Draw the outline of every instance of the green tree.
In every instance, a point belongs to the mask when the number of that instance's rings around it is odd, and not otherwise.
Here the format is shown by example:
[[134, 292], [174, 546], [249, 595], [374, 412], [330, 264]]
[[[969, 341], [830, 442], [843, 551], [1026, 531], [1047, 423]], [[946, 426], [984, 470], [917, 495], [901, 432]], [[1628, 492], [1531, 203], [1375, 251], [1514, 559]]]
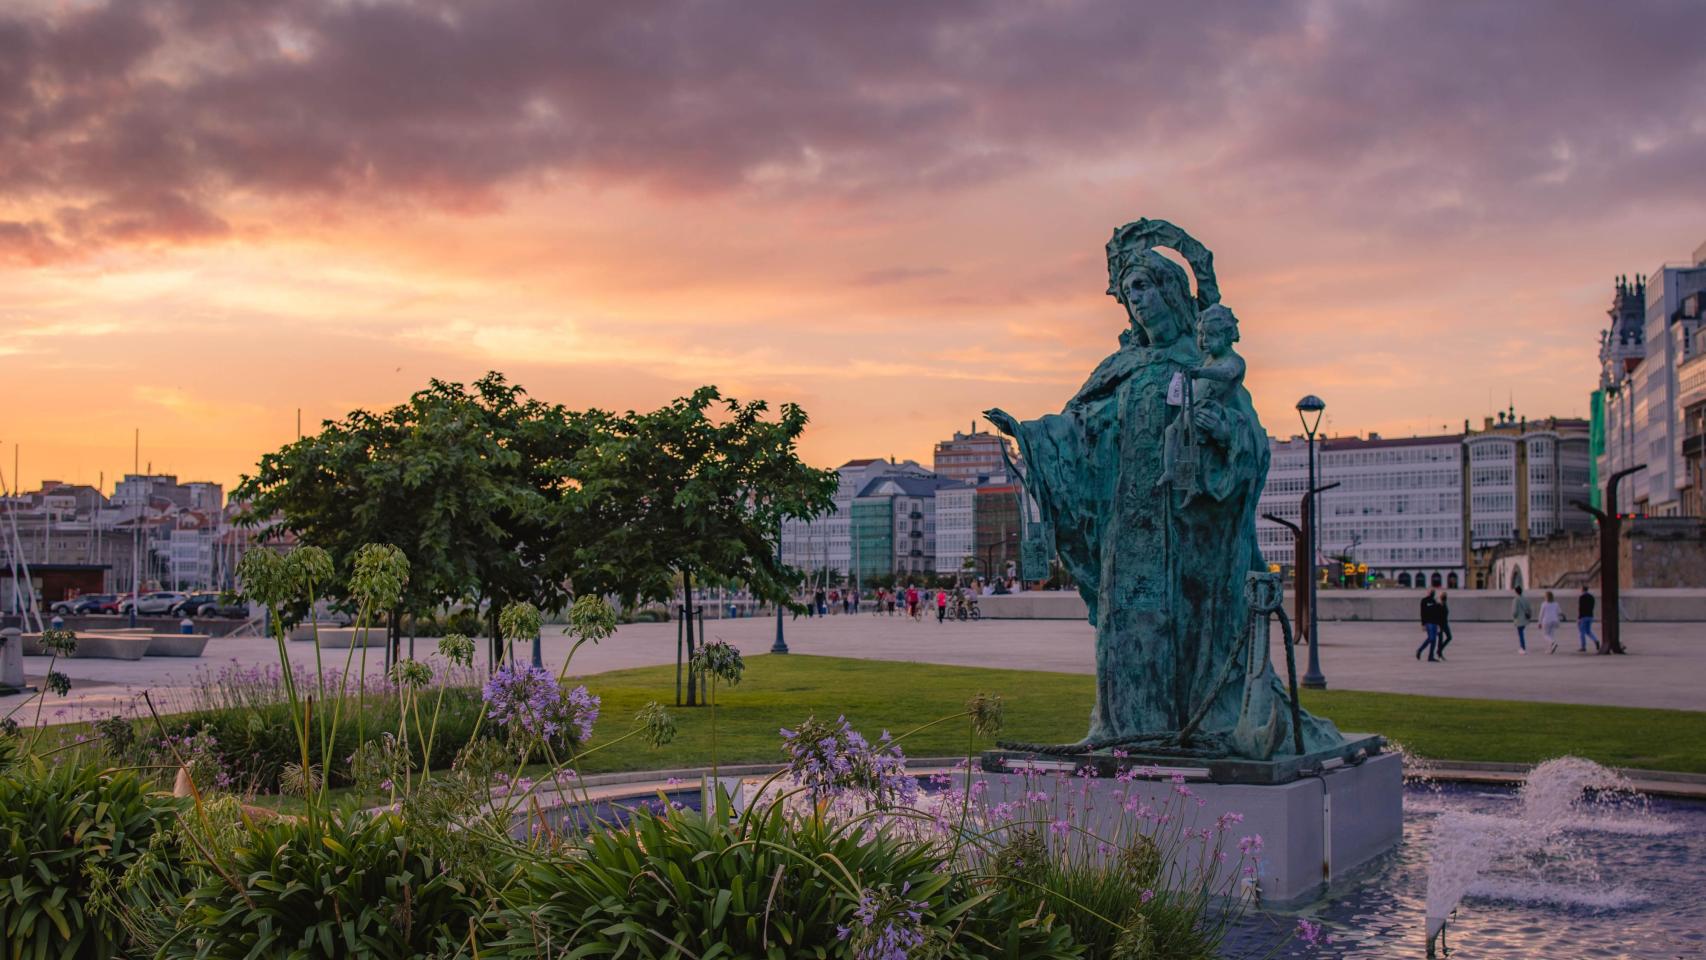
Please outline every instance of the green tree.
[[[576, 570], [575, 588], [617, 594], [625, 599], [668, 600], [679, 576], [687, 602], [687, 657], [695, 652], [692, 594], [695, 578], [717, 578], [744, 583], [758, 598], [788, 604], [800, 574], [783, 565], [775, 547], [783, 519], [814, 517], [831, 507], [837, 483], [835, 472], [813, 468], [800, 461], [796, 444], [809, 419], [798, 405], [784, 403], [773, 420], [764, 401], [742, 403], [708, 386], [650, 413], [589, 411], [586, 443], [569, 464], [571, 483], [558, 511], [580, 535], [559, 541], [557, 550], [573, 554], [555, 565]], [[688, 704], [697, 703], [697, 686], [689, 675]]]
[[550, 566], [567, 517], [551, 509], [567, 488], [563, 469], [585, 443], [581, 419], [560, 406], [543, 404], [493, 371], [469, 387], [436, 379], [404, 403], [378, 414], [358, 409], [340, 421], [325, 421], [321, 431], [263, 456], [254, 475], [244, 477], [232, 496], [247, 503], [243, 521], [256, 525], [277, 519], [264, 536], [276, 538], [287, 533], [329, 551], [338, 571], [338, 594], [348, 596], [347, 579], [356, 549], [369, 542], [393, 543], [402, 549], [412, 569], [408, 588], [389, 612], [391, 649], [396, 650], [402, 612], [424, 613], [448, 602], [467, 601], [486, 606], [491, 620], [489, 636], [497, 637], [496, 614], [510, 600], [525, 600], [547, 610], [562, 606], [567, 571]]

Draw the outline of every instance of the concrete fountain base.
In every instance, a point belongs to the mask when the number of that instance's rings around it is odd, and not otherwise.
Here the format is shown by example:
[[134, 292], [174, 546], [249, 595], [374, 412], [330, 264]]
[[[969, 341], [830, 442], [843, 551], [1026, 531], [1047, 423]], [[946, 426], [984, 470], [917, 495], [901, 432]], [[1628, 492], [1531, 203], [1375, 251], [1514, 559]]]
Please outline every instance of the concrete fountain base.
[[[1158, 768], [1159, 776], [1122, 782], [1098, 770], [1099, 763], [1073, 759], [1029, 760], [1009, 754], [986, 755], [984, 779], [990, 781], [983, 802], [992, 805], [1021, 800], [1026, 792], [1027, 775], [1017, 771], [1027, 762], [1069, 773], [1087, 766], [1091, 775], [1073, 781], [1073, 791], [1089, 789], [1091, 803], [1111, 830], [1123, 798], [1135, 797], [1156, 808], [1175, 798], [1173, 777], [1182, 776], [1203, 805], [1174, 803], [1196, 819], [1185, 826], [1210, 827], [1224, 813], [1241, 814], [1243, 822], [1229, 832], [1232, 836], [1261, 835], [1263, 848], [1255, 856], [1255, 891], [1264, 902], [1280, 906], [1313, 900], [1332, 880], [1378, 857], [1401, 841], [1403, 822], [1403, 770], [1400, 756], [1374, 750], [1363, 750], [1348, 759], [1294, 769], [1286, 782], [1216, 782], [1206, 767], [1175, 766]], [[1237, 885], [1240, 881], [1237, 850], [1231, 849], [1218, 881]], [[1122, 761], [1146, 767], [1144, 758]], [[1092, 819], [1091, 832], [1099, 833]]]

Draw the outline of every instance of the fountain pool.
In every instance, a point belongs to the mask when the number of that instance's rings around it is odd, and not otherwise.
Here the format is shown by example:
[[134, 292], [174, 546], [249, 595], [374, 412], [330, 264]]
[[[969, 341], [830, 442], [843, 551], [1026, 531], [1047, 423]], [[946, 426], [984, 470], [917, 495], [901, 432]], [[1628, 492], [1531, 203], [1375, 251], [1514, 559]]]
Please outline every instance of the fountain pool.
[[[1426, 956], [1429, 911], [1448, 916], [1441, 955], [1467, 960], [1576, 960], [1580, 958], [1679, 960], [1706, 956], [1706, 803], [1601, 793], [1586, 802], [1575, 802], [1583, 785], [1603, 782], [1599, 767], [1567, 759], [1539, 767], [1526, 789], [1421, 782], [1405, 786], [1403, 837], [1399, 847], [1338, 882], [1321, 900], [1283, 913], [1251, 908], [1232, 929], [1221, 951], [1226, 958], [1342, 958], [1360, 960]], [[1275, 951], [1301, 918], [1323, 923], [1333, 942], [1316, 948], [1291, 939]], [[597, 803], [598, 817], [621, 822], [628, 804], [657, 801], [652, 795]], [[697, 789], [676, 788], [665, 799], [697, 810]], [[560, 811], [552, 817], [554, 830], [563, 828], [567, 819]]]
[[[1706, 957], [1706, 803], [1655, 799], [1641, 803], [1592, 803], [1575, 806], [1558, 829], [1529, 846], [1507, 849], [1466, 885], [1463, 898], [1447, 922], [1441, 954], [1468, 960], [1557, 960], [1564, 958], [1635, 958], [1653, 960]], [[1263, 957], [1277, 936], [1295, 927], [1299, 916], [1324, 923], [1334, 942], [1320, 948], [1293, 941], [1279, 951], [1279, 957], [1389, 958], [1426, 956], [1429, 873], [1436, 842], [1481, 826], [1496, 832], [1523, 818], [1530, 805], [1517, 789], [1447, 785], [1406, 787], [1404, 837], [1400, 846], [1313, 904], [1280, 915], [1251, 910], [1229, 937], [1222, 955], [1229, 957]]]

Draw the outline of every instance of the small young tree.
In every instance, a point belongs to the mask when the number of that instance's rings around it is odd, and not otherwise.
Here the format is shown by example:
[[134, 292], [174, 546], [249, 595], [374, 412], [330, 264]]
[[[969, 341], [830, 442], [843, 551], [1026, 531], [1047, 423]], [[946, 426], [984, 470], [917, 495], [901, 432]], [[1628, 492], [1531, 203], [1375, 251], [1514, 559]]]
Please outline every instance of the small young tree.
[[[759, 599], [790, 604], [798, 573], [782, 564], [775, 545], [783, 519], [816, 517], [831, 506], [838, 479], [833, 471], [813, 468], [800, 461], [796, 444], [809, 418], [799, 406], [784, 403], [775, 419], [766, 419], [768, 404], [724, 398], [709, 385], [654, 412], [616, 415], [594, 410], [586, 415], [586, 443], [569, 464], [570, 485], [558, 513], [578, 536], [559, 542], [559, 550], [574, 554], [556, 565], [576, 570], [576, 589], [618, 594], [626, 599], [667, 600], [679, 574], [686, 599], [688, 658], [696, 649], [692, 593], [695, 577], [712, 576], [745, 583]], [[697, 704], [697, 686], [689, 675], [688, 704]]]

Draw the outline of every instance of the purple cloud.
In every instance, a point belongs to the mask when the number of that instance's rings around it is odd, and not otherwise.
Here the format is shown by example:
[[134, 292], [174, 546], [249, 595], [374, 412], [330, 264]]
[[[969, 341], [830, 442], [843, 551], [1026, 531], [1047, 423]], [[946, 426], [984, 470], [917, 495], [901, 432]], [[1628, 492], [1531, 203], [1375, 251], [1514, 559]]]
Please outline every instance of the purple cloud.
[[1229, 203], [1353, 219], [1376, 217], [1420, 235], [1468, 220], [1527, 223], [1706, 192], [1706, 109], [1691, 92], [1706, 88], [1706, 60], [1696, 40], [1706, 17], [1694, 3], [1189, 4], [1149, 9], [1108, 0], [1062, 3], [565, 3], [554, 0], [430, 3], [172, 0], [0, 19], [0, 189], [31, 212], [0, 221], [0, 257], [36, 263], [110, 244], [195, 241], [228, 233], [233, 196], [491, 209], [505, 186], [556, 177], [630, 183], [678, 195], [749, 191], [863, 202], [921, 191], [950, 191], [1073, 162], [1145, 164], [1223, 187]]

